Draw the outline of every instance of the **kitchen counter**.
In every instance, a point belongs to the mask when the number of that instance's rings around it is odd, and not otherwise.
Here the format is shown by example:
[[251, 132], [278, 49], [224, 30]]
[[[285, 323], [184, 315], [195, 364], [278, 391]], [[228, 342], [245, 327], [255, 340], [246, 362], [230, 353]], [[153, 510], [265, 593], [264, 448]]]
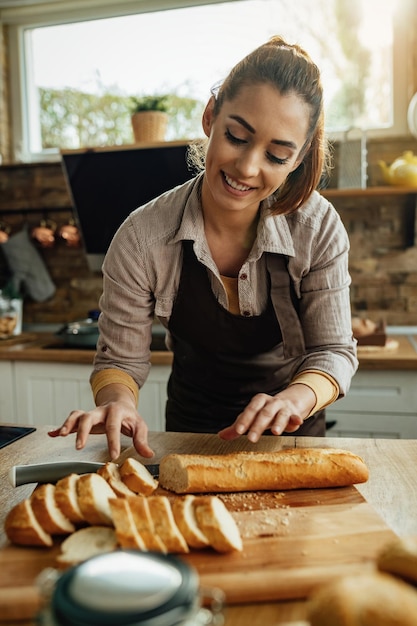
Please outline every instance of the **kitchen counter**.
[[[217, 436], [179, 433], [150, 433], [150, 443], [156, 454], [151, 463], [159, 462], [162, 457], [170, 452], [212, 454], [240, 450], [257, 450], [270, 451], [290, 446], [303, 447], [318, 447], [323, 445], [350, 450], [362, 456], [369, 467], [370, 475], [368, 482], [357, 486], [358, 490], [391, 529], [400, 536], [417, 534], [417, 491], [415, 487], [415, 460], [417, 456], [417, 440], [405, 440], [334, 438], [327, 439], [287, 437], [264, 437], [256, 444], [250, 444], [244, 436], [233, 442], [222, 441]], [[108, 458], [104, 435], [92, 436], [86, 449], [76, 452], [73, 437], [55, 439], [52, 444], [47, 435], [48, 426], [42, 426], [34, 433], [0, 450], [0, 528], [2, 529], [6, 513], [15, 504], [31, 494], [34, 485], [27, 485], [16, 488], [11, 487], [7, 478], [9, 469], [16, 463], [25, 464], [48, 461], [76, 460], [107, 462]], [[267, 624], [283, 624], [305, 619], [306, 602], [297, 600], [281, 602], [261, 602], [250, 604], [236, 604], [226, 607], [225, 626], [263, 626]], [[127, 437], [122, 437], [122, 454], [119, 461], [135, 453]], [[19, 626], [29, 626], [34, 622], [24, 621]], [[4, 535], [0, 535], [0, 546], [5, 544]], [[9, 582], [3, 584], [3, 592], [9, 586]]]
[[[0, 340], [0, 360], [15, 361], [46, 362], [85, 364], [92, 364], [94, 355], [94, 349], [87, 349], [68, 347], [62, 347], [62, 339], [51, 333], [37, 332], [23, 332], [22, 334], [9, 339]], [[151, 363], [154, 365], [170, 365], [172, 361], [172, 354], [167, 351], [153, 351], [151, 354]]]
[[[64, 363], [92, 364], [94, 353], [92, 349], [61, 348], [62, 340], [52, 333], [37, 332], [39, 333], [25, 332], [11, 339], [0, 340], [0, 360], [15, 361], [55, 362]], [[389, 339], [385, 347], [358, 347], [358, 355], [361, 370], [417, 370], [417, 335], [405, 334], [393, 334]], [[172, 365], [172, 354], [168, 351], [151, 351], [151, 364], [156, 365]]]

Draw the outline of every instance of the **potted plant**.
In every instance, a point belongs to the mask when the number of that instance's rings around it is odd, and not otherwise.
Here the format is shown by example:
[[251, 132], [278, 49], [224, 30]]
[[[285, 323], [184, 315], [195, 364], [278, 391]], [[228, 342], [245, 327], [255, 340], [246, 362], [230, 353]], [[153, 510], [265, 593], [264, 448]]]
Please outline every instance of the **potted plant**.
[[150, 96], [132, 97], [131, 119], [135, 142], [160, 141], [164, 141], [168, 120], [168, 116], [167, 112], [169, 107], [167, 95], [148, 95]]

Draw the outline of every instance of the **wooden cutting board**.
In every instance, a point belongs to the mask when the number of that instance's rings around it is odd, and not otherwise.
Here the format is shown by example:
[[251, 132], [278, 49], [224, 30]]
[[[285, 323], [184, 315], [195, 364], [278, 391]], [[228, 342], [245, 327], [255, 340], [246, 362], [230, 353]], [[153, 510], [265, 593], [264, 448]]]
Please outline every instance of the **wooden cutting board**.
[[[396, 536], [353, 486], [343, 488], [289, 491], [285, 492], [254, 492], [219, 495], [238, 523], [243, 539], [243, 551], [222, 555], [210, 550], [193, 551], [182, 558], [198, 570], [202, 586], [219, 587], [225, 592], [228, 604], [304, 598], [318, 585], [340, 575], [359, 573], [375, 567], [375, 558], [380, 549]], [[0, 550], [0, 614], [6, 615], [6, 603], [18, 597], [18, 615], [12, 618], [26, 617], [36, 604], [33, 586], [36, 575], [44, 568], [53, 565], [59, 545], [52, 549], [26, 548], [9, 545]]]

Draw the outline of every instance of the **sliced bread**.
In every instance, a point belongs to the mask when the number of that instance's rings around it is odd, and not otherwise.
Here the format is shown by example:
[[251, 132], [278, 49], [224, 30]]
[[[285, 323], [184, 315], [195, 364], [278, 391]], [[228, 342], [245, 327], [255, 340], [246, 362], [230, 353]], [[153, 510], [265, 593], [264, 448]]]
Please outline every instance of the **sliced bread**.
[[190, 547], [198, 549], [206, 547], [209, 545], [209, 541], [207, 537], [202, 531], [197, 521], [195, 513], [194, 504], [195, 496], [191, 495], [185, 495], [187, 496], [175, 498], [172, 504], [172, 510], [176, 523], [187, 543]]
[[184, 538], [175, 521], [172, 511], [169, 499], [165, 496], [149, 496], [148, 501], [150, 514], [153, 520], [155, 530], [165, 546], [168, 552], [177, 553], [188, 553], [189, 549], [188, 545]]
[[196, 517], [198, 524], [202, 531], [207, 537], [211, 546], [217, 551], [223, 553], [233, 551], [241, 551], [243, 548], [240, 532], [234, 519], [224, 504], [222, 500], [216, 496], [210, 496], [196, 496], [193, 502]]
[[124, 497], [131, 496], [135, 494], [122, 480], [120, 473], [119, 468], [117, 464], [113, 462], [108, 462], [100, 468], [99, 468], [97, 473], [101, 475], [109, 484], [115, 493], [119, 497]]
[[135, 525], [128, 501], [126, 498], [110, 498], [109, 502], [111, 510], [117, 538], [119, 544], [122, 548], [146, 550], [146, 546]]
[[58, 505], [55, 498], [55, 492], [56, 488], [54, 484], [48, 483], [40, 485], [35, 489], [30, 498], [33, 512], [39, 523], [46, 532], [52, 535], [70, 534], [75, 531], [75, 526], [62, 511]]
[[147, 549], [147, 550], [166, 553], [167, 549], [162, 540], [156, 533], [153, 520], [150, 513], [148, 501], [148, 498], [140, 495], [136, 495], [128, 498], [127, 499], [136, 528], [143, 540]]
[[116, 533], [114, 529], [106, 526], [89, 526], [78, 530], [64, 540], [61, 545], [61, 551], [56, 559], [57, 565], [64, 566], [70, 566], [75, 565], [91, 557], [104, 553], [113, 551], [118, 547]]
[[60, 508], [63, 514], [74, 524], [79, 525], [86, 522], [79, 506], [77, 494], [77, 482], [79, 478], [78, 474], [73, 473], [59, 480], [56, 484], [55, 493], [55, 499], [59, 508]]
[[155, 491], [158, 486], [158, 482], [150, 473], [146, 466], [133, 457], [128, 457], [123, 463], [120, 468], [120, 473], [122, 480], [134, 493], [149, 496]]
[[53, 543], [51, 535], [45, 531], [36, 518], [33, 512], [30, 499], [26, 499], [13, 507], [9, 512], [6, 517], [4, 525], [5, 531], [8, 538], [11, 542], [18, 545], [51, 547]]
[[111, 509], [109, 503], [109, 498], [115, 498], [116, 494], [104, 478], [96, 473], [87, 473], [80, 476], [77, 482], [77, 493], [78, 503], [83, 516], [90, 525], [107, 525], [111, 526], [113, 523]]

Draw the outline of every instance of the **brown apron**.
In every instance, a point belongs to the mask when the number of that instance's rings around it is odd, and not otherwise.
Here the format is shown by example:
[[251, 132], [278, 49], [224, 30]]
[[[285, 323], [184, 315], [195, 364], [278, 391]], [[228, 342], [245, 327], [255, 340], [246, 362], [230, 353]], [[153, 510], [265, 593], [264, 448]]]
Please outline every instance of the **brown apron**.
[[[304, 340], [301, 325], [296, 309], [285, 257], [274, 254], [266, 254], [266, 262], [270, 284], [270, 297], [266, 309], [261, 315], [248, 317], [232, 314], [219, 304], [212, 291], [205, 266], [197, 261], [193, 248], [193, 241], [184, 241], [183, 246], [183, 262], [179, 286], [168, 327], [172, 336], [174, 357], [171, 375], [168, 384], [168, 397], [166, 409], [166, 429], [170, 431], [215, 433], [232, 423], [254, 395], [261, 392], [274, 395], [286, 387], [295, 374], [299, 356], [304, 353]], [[297, 431], [297, 435], [325, 436], [325, 418], [323, 410], [308, 419]]]

